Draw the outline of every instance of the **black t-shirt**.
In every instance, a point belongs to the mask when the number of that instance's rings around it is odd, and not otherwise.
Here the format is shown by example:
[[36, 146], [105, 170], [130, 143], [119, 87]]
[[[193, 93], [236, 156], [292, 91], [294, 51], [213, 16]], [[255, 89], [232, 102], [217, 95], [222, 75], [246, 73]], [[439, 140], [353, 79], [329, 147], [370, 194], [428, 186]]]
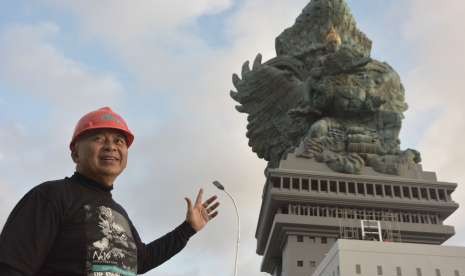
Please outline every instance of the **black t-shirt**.
[[147, 245], [143, 243], [124, 209], [113, 200], [110, 189], [75, 172], [72, 177], [40, 184], [27, 193], [14, 208], [7, 220], [0, 236], [0, 275], [9, 275], [16, 271], [17, 275], [75, 275], [98, 276], [129, 276], [144, 273], [164, 262], [181, 250], [195, 231], [186, 221], [171, 232]]

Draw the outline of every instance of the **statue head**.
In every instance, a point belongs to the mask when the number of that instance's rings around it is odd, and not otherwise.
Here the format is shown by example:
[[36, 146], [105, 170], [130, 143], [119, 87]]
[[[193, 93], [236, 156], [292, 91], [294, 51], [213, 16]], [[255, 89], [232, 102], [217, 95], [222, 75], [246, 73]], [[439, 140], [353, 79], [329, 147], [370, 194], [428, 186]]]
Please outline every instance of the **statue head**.
[[342, 43], [340, 35], [337, 32], [333, 26], [332, 25], [329, 31], [326, 36], [325, 43], [326, 41], [326, 48], [328, 51], [329, 52], [335, 52], [339, 50], [340, 46]]

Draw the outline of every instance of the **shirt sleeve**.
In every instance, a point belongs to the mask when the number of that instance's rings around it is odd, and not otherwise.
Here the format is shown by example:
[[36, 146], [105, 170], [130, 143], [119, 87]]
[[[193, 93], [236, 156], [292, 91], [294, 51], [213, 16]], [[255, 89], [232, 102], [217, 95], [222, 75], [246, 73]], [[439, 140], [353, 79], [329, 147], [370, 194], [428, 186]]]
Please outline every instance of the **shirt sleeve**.
[[[15, 271], [21, 275], [33, 275], [39, 271], [52, 246], [58, 231], [60, 221], [58, 212], [51, 201], [46, 198], [39, 190], [33, 189], [22, 198], [12, 211], [7, 220], [0, 235], [0, 269], [8, 269]], [[1, 273], [1, 275], [11, 275]]]
[[197, 232], [192, 228], [188, 222], [184, 221], [183, 223], [170, 232], [160, 238], [155, 240], [148, 244], [143, 244], [133, 226], [135, 240], [137, 245], [138, 257], [138, 274], [142, 274], [158, 266], [166, 261], [183, 249], [186, 245], [190, 237], [194, 235]]
[[23, 276], [25, 275], [7, 265], [3, 264], [0, 263], [0, 275], [17, 276]]

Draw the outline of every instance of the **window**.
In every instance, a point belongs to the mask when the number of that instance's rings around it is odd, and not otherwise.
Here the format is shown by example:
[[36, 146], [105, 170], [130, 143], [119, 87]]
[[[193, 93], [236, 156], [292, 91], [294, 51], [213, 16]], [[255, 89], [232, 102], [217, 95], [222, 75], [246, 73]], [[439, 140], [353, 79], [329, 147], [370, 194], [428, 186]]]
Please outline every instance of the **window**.
[[279, 177], [271, 177], [271, 181], [273, 188], [280, 188], [281, 186], [281, 178]]
[[377, 184], [376, 186], [375, 184], [375, 187], [376, 195], [381, 196], [383, 196], [382, 185]]
[[282, 209], [282, 214], [289, 214], [289, 207], [287, 206], [283, 206]]
[[365, 194], [364, 188], [364, 184], [362, 183], [357, 183], [357, 187], [359, 195], [360, 194]]
[[339, 192], [344, 193], [346, 193], [346, 182], [342, 181], [340, 182], [339, 183]]
[[392, 197], [392, 187], [390, 185], [385, 185], [384, 187], [386, 197], [387, 196]]
[[435, 270], [436, 274], [436, 276], [441, 276], [441, 274], [440, 269], [436, 268]]
[[337, 192], [337, 182], [335, 181], [330, 181], [330, 191], [333, 192]]
[[402, 276], [402, 274], [401, 267], [397, 266], [396, 269], [396, 276]]
[[335, 208], [330, 208], [329, 211], [329, 217], [336, 217], [337, 209]]
[[419, 199], [419, 193], [418, 188], [414, 187], [412, 187], [412, 197], [416, 199]]
[[410, 198], [410, 194], [409, 187], [403, 187], [403, 193], [404, 197]]
[[310, 261], [310, 267], [315, 268], [316, 266], [316, 261]]
[[312, 206], [310, 209], [310, 216], [318, 216], [319, 212], [319, 207], [317, 206]]
[[320, 191], [325, 192], [329, 191], [328, 190], [328, 184], [326, 180], [321, 180], [320, 183]]
[[412, 223], [419, 223], [419, 221], [418, 214], [414, 213], [412, 215], [411, 213]]
[[354, 214], [355, 211], [352, 209], [348, 209], [346, 210], [347, 216], [347, 218], [352, 219], [354, 219], [355, 215]]
[[318, 181], [316, 179], [312, 179], [311, 182], [311, 190], [314, 191], [318, 191]]
[[375, 211], [375, 220], [381, 220], [381, 212], [379, 211]]
[[383, 275], [382, 266], [378, 265], [377, 268], [377, 275]]
[[356, 264], [355, 269], [356, 274], [361, 274], [362, 273], [361, 269], [361, 265], [360, 264]]
[[291, 205], [291, 214], [297, 215], [299, 214], [299, 210], [298, 205]]
[[288, 189], [290, 189], [290, 178], [288, 177], [284, 177], [283, 180], [283, 188]]
[[445, 201], [446, 201], [445, 193], [444, 190], [440, 189], [439, 191], [438, 189], [438, 195], [440, 200]]
[[301, 235], [297, 235], [297, 242], [303, 242], [303, 236]]
[[301, 206], [301, 215], [308, 216], [309, 214], [309, 209], [311, 209], [307, 206]]
[[355, 194], [355, 183], [351, 182], [349, 182], [348, 185], [348, 189], [349, 193]]
[[432, 188], [429, 189], [430, 193], [431, 199], [436, 200], [437, 200], [437, 197], [436, 190]]
[[394, 195], [395, 197], [399, 197], [400, 198], [401, 196], [400, 191], [400, 187], [398, 186], [394, 186]]
[[302, 181], [302, 190], [309, 191], [309, 180], [305, 178], [303, 178]]
[[447, 190], [446, 194], [447, 192], [447, 196], [448, 200], [452, 200], [451, 195], [453, 191], [451, 190]]
[[460, 276], [460, 275], [458, 270], [454, 270], [454, 276]]
[[326, 217], [328, 216], [327, 214], [328, 208], [326, 207], [322, 207], [320, 210], [320, 216]]
[[299, 178], [292, 178], [292, 188], [296, 190], [300, 190], [299, 183]]
[[427, 190], [426, 188], [421, 188], [420, 190], [422, 199], [428, 199]]
[[315, 243], [315, 237], [309, 237], [310, 241], [310, 242]]
[[367, 210], [366, 213], [366, 219], [371, 220], [375, 219], [374, 218], [373, 210]]
[[421, 268], [416, 268], [416, 270], [417, 276], [422, 276], [422, 273]]
[[321, 242], [322, 244], [326, 244], [327, 242], [327, 237], [321, 237]]
[[303, 261], [302, 260], [298, 260], [297, 262], [297, 266], [299, 267], [303, 267]]
[[373, 184], [366, 184], [366, 186], [367, 194], [372, 195], [374, 195], [373, 186]]

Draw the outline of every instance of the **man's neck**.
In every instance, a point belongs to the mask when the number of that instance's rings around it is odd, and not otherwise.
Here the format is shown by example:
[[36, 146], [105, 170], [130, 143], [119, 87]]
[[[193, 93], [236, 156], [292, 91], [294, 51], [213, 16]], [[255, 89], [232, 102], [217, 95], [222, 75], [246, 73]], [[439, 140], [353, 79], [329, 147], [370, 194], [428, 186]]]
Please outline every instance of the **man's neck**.
[[104, 186], [108, 188], [112, 188], [115, 178], [113, 177], [102, 175], [93, 175], [84, 171], [83, 171], [78, 168], [76, 168], [76, 171], [80, 174], [94, 181], [99, 183]]

